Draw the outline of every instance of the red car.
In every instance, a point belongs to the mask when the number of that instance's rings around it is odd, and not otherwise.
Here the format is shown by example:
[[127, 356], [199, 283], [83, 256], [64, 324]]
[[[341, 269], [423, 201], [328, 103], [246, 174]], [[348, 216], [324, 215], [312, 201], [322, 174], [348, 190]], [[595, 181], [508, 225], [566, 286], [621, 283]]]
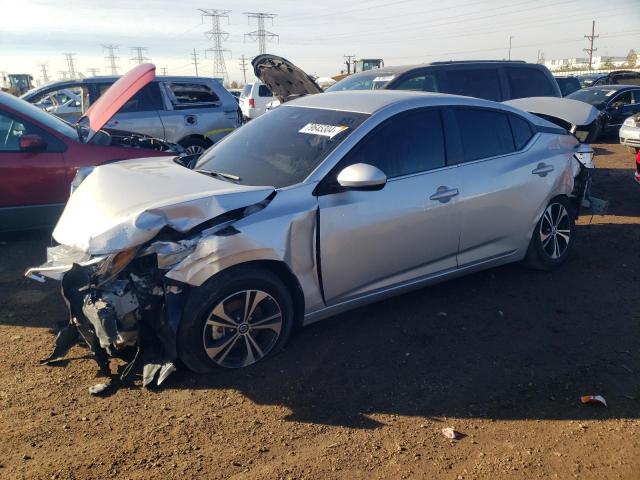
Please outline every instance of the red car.
[[53, 225], [62, 211], [70, 193], [70, 184], [78, 168], [98, 165], [123, 159], [175, 155], [177, 147], [160, 140], [133, 133], [102, 129], [105, 123], [138, 91], [155, 77], [155, 66], [146, 63], [133, 69], [116, 82], [86, 113], [76, 124], [70, 124], [14, 96], [0, 92], [0, 231], [9, 231], [31, 229]]

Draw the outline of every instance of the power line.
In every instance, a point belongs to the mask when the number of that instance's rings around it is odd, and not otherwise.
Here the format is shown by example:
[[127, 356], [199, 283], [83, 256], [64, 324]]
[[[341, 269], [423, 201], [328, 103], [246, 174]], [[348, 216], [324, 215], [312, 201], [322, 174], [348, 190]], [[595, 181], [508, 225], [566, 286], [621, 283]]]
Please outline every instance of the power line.
[[118, 75], [118, 70], [117, 61], [120, 57], [116, 55], [119, 48], [119, 45], [103, 45], [103, 48], [108, 51], [108, 55], [104, 57], [108, 60], [108, 69], [110, 69], [111, 75]]
[[263, 54], [266, 53], [266, 42], [280, 39], [278, 35], [265, 29], [265, 19], [270, 19], [273, 25], [273, 20], [276, 14], [257, 12], [246, 12], [243, 14], [247, 15], [249, 24], [251, 24], [251, 19], [253, 18], [257, 20], [258, 29], [252, 32], [245, 34], [245, 40], [248, 35], [253, 40], [258, 42], [259, 46], [259, 54]]
[[231, 10], [207, 9], [198, 9], [201, 13], [202, 19], [206, 18], [210, 18], [211, 22], [211, 29], [204, 33], [207, 39], [213, 42], [213, 46], [205, 50], [205, 57], [208, 51], [213, 53], [213, 77], [222, 77], [224, 82], [228, 82], [228, 75], [224, 56], [227, 51], [231, 56], [231, 51], [222, 47], [222, 42], [228, 39], [229, 33], [221, 30], [220, 21], [221, 18], [229, 18], [228, 14]]
[[149, 50], [148, 49], [147, 47], [130, 47], [133, 52], [135, 52], [135, 56], [130, 59], [130, 61], [133, 61], [138, 63], [139, 65], [151, 60], [151, 59], [145, 56], [144, 53]]
[[595, 20], [593, 20], [592, 23], [592, 28], [591, 35], [584, 35], [584, 38], [588, 39], [590, 43], [590, 44], [589, 48], [582, 49], [589, 54], [589, 58], [588, 69], [592, 71], [592, 65], [593, 53], [597, 51], [598, 50], [593, 48], [594, 40], [595, 39], [599, 37], [599, 35], [595, 35]]
[[248, 68], [247, 66], [247, 62], [245, 58], [245, 57], [244, 53], [239, 60], [240, 68], [243, 73], [244, 84], [248, 83], [247, 82], [246, 77], [246, 72]]
[[38, 62], [38, 64], [41, 70], [41, 75], [43, 82], [43, 83], [47, 83], [51, 80], [49, 80], [47, 68], [48, 62]]
[[198, 55], [195, 48], [193, 50], [192, 56], [191, 56], [193, 60], [192, 62], [193, 66], [194, 64], [196, 77], [199, 76], [198, 73]]
[[92, 77], [98, 76], [97, 75], [100, 69], [98, 68], [87, 68], [86, 70], [90, 73]]
[[68, 68], [68, 74], [69, 78], [74, 79], [76, 78], [75, 63], [75, 58], [74, 60], [75, 53], [63, 53], [64, 57], [65, 56]]

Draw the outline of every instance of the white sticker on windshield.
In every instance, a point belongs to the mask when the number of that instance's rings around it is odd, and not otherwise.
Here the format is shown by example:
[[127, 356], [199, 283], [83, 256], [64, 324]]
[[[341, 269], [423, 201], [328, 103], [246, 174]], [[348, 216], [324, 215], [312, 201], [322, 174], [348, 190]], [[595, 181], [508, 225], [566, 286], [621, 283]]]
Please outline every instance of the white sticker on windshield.
[[325, 125], [321, 124], [309, 123], [300, 130], [299, 129], [299, 133], [304, 133], [308, 134], [324, 136], [332, 138], [350, 127], [347, 126], [335, 125]]
[[607, 97], [611, 96], [616, 93], [616, 90], [611, 90], [607, 92], [605, 96], [607, 96]]
[[394, 75], [390, 75], [392, 76], [383, 76], [375, 77], [373, 81], [374, 82], [386, 82], [391, 81], [394, 77]]

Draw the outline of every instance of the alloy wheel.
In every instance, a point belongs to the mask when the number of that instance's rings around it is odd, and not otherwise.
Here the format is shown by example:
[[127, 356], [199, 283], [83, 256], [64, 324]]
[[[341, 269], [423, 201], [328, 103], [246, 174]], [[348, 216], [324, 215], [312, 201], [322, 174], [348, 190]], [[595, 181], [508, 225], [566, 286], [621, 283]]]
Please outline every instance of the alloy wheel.
[[283, 325], [283, 315], [279, 304], [272, 296], [262, 290], [243, 290], [231, 294], [215, 305], [205, 322], [203, 333], [203, 344], [207, 356], [218, 365], [227, 368], [238, 368], [248, 366], [260, 360], [272, 350], [278, 339]]
[[187, 154], [192, 155], [198, 155], [202, 154], [205, 150], [202, 146], [198, 145], [191, 145], [187, 147], [186, 146], [185, 150]]
[[556, 260], [562, 256], [567, 250], [570, 244], [571, 224], [569, 213], [564, 205], [560, 203], [553, 203], [548, 206], [543, 215], [540, 227], [539, 235], [543, 250], [551, 259]]

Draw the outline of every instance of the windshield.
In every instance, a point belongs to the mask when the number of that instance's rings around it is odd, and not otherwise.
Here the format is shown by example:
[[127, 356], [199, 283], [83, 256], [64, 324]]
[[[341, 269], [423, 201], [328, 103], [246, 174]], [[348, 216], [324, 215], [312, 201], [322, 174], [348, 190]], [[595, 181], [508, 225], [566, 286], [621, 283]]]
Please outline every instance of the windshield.
[[0, 94], [0, 103], [14, 110], [24, 116], [42, 124], [47, 127], [73, 140], [79, 140], [78, 133], [72, 125], [49, 113], [48, 113], [24, 100], [20, 99], [8, 94]]
[[326, 92], [330, 92], [348, 90], [373, 90], [382, 89], [394, 78], [393, 74], [376, 71], [356, 74], [347, 77], [325, 90]]
[[597, 108], [601, 107], [614, 95], [618, 92], [618, 90], [604, 87], [602, 88], [595, 88], [579, 90], [568, 95], [567, 98], [582, 101], [591, 104]]
[[198, 161], [195, 169], [224, 174], [226, 178], [244, 185], [284, 187], [300, 183], [346, 138], [367, 118], [367, 114], [290, 106], [285, 105], [251, 121], [205, 152]]

